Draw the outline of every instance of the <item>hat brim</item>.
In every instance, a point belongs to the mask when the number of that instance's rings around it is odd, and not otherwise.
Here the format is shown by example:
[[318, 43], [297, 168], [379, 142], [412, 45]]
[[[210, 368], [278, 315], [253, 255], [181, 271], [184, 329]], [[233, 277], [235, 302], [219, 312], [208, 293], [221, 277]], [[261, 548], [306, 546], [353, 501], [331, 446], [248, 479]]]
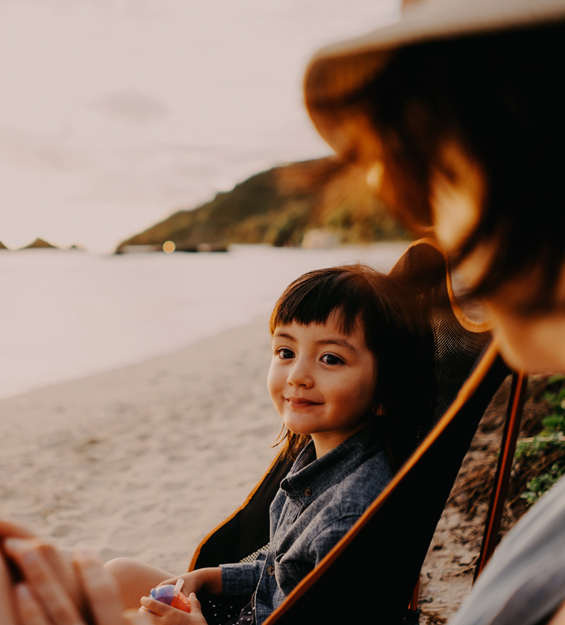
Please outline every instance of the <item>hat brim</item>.
[[306, 107], [316, 127], [324, 139], [340, 154], [349, 153], [355, 140], [352, 135], [360, 133], [359, 120], [351, 119], [334, 104], [359, 90], [368, 83], [386, 66], [394, 51], [402, 47], [442, 39], [450, 39], [484, 33], [537, 26], [547, 23], [565, 20], [565, 0], [431, 0], [414, 4], [407, 8], [398, 22], [353, 39], [326, 46], [316, 53], [310, 62], [305, 75], [304, 86]]

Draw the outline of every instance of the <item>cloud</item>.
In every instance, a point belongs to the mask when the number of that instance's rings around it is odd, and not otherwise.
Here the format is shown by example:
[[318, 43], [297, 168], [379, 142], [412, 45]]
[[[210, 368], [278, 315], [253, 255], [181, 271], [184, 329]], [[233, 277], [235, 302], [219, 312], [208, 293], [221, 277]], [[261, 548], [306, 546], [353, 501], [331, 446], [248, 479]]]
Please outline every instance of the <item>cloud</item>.
[[233, 176], [233, 169], [245, 168], [245, 158], [239, 150], [221, 149], [164, 142], [153, 142], [135, 146], [124, 146], [99, 153], [99, 166], [88, 171], [85, 176], [87, 183], [83, 192], [72, 196], [76, 203], [110, 203], [133, 209], [139, 206], [153, 205], [164, 210], [172, 210], [179, 206], [190, 207], [212, 198], [217, 190], [217, 178], [228, 178], [235, 183], [243, 176]]
[[[116, 0], [27, 0], [28, 4], [47, 5], [59, 11], [69, 10], [75, 8], [81, 4], [90, 5], [99, 8], [110, 8], [114, 5]], [[12, 4], [21, 3], [21, 0], [0, 0], [0, 4]]]
[[163, 210], [181, 206], [190, 207], [211, 198], [218, 189], [225, 189], [264, 168], [266, 162], [276, 160], [275, 155], [236, 147], [212, 147], [169, 142], [148, 142], [137, 145], [123, 145], [110, 148], [78, 147], [72, 144], [73, 130], [68, 126], [54, 133], [39, 133], [8, 127], [0, 128], [0, 160], [23, 172], [42, 175], [33, 185], [46, 193], [54, 192], [44, 175], [54, 174], [68, 177], [67, 183], [57, 177], [58, 202], [76, 205], [96, 203], [118, 205], [127, 210], [142, 206], [154, 206]]
[[83, 169], [90, 164], [90, 160], [83, 150], [78, 149], [69, 145], [69, 140], [73, 133], [73, 129], [68, 126], [55, 133], [40, 133], [9, 127], [0, 127], [0, 159], [21, 170], [35, 172], [61, 174], [72, 173]]
[[[112, 11], [120, 11], [126, 16], [141, 19], [156, 17], [163, 15], [162, 6], [165, 0], [26, 0], [27, 3], [39, 6], [47, 6], [59, 13], [68, 13], [78, 9], [82, 6], [89, 6], [96, 9]], [[0, 6], [19, 3], [22, 4], [24, 0], [0, 0]]]
[[166, 119], [170, 113], [170, 107], [159, 98], [135, 89], [129, 88], [100, 96], [90, 103], [87, 108], [111, 120], [118, 121], [136, 127], [143, 127]]

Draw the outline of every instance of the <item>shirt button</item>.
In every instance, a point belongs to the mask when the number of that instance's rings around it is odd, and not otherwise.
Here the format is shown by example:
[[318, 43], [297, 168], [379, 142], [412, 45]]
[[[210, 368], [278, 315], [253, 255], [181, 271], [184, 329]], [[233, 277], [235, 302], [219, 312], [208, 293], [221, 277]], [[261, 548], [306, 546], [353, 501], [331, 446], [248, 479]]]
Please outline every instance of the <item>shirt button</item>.
[[267, 568], [267, 572], [269, 576], [273, 576], [275, 572], [275, 570], [274, 566], [270, 565]]
[[311, 497], [312, 495], [312, 490], [310, 488], [306, 488], [304, 491], [304, 495], [307, 497]]

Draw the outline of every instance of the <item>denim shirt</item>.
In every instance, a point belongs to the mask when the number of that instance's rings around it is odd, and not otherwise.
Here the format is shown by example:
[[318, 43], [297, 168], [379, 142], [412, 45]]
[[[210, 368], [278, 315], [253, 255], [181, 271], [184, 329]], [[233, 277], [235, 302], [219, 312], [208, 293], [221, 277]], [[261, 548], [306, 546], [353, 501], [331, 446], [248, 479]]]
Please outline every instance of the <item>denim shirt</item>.
[[270, 508], [270, 542], [268, 550], [253, 563], [222, 564], [222, 593], [226, 595], [254, 595], [255, 621], [260, 625], [284, 600], [293, 589], [324, 557], [348, 531], [387, 485], [393, 474], [388, 454], [381, 439], [370, 426], [354, 435], [317, 460], [313, 442], [308, 443], [297, 458], [287, 477], [283, 479]]

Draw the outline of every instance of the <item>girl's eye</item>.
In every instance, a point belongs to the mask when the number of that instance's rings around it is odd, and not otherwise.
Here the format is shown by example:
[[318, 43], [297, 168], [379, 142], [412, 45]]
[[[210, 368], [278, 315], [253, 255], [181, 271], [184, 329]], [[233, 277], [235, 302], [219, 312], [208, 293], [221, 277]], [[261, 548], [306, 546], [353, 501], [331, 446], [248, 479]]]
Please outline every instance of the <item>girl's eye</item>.
[[344, 364], [343, 360], [337, 356], [333, 354], [324, 354], [321, 359], [323, 363], [327, 364], [328, 365], [337, 365]]
[[290, 349], [286, 348], [280, 348], [277, 352], [278, 357], [283, 360], [287, 359], [291, 359], [294, 357], [294, 353]]

